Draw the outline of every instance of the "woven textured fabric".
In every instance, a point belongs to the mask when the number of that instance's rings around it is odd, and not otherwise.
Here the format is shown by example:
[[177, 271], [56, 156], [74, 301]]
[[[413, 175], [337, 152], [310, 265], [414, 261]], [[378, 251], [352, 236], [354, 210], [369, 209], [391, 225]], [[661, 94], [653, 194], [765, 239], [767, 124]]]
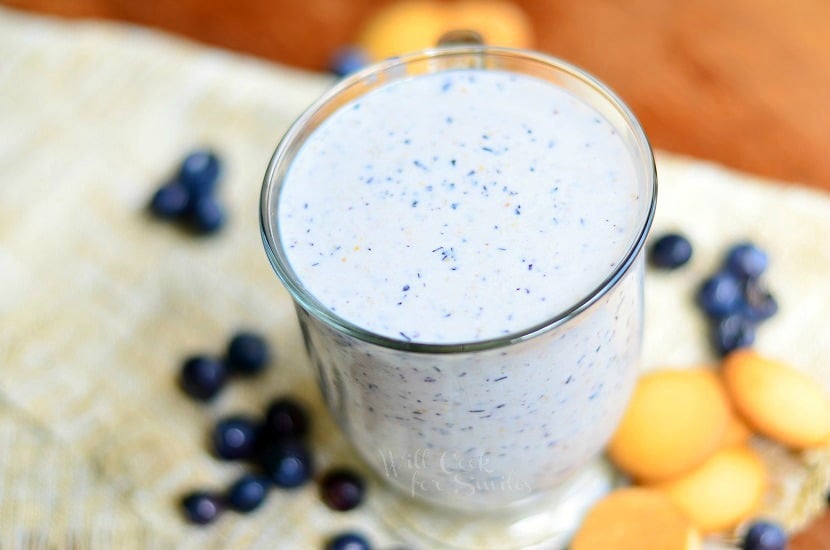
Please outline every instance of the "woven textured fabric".
[[[259, 412], [271, 398], [283, 394], [297, 395], [315, 411], [313, 443], [321, 469], [332, 464], [361, 466], [322, 406], [303, 348], [291, 301], [268, 266], [258, 232], [258, 198], [265, 167], [278, 139], [301, 110], [333, 82], [329, 77], [302, 72], [203, 47], [136, 28], [96, 23], [69, 23], [0, 11], [0, 288], [0, 548], [189, 548], [319, 548], [329, 535], [346, 528], [362, 530], [379, 546], [394, 544], [396, 537], [367, 506], [348, 515], [329, 511], [320, 502], [313, 485], [291, 492], [273, 491], [264, 509], [250, 516], [229, 518], [206, 530], [185, 526], [177, 510], [178, 496], [192, 487], [222, 487], [241, 472], [240, 465], [217, 462], [206, 450], [206, 434], [217, 418], [231, 412]], [[697, 248], [691, 266], [673, 274], [648, 273], [644, 369], [715, 362], [706, 343], [704, 322], [691, 303], [693, 288], [712, 270], [729, 242], [748, 237], [769, 249], [773, 262], [768, 278], [783, 311], [759, 331], [759, 350], [792, 361], [830, 392], [830, 278], [830, 198], [811, 191], [764, 182], [705, 163], [661, 154], [658, 161], [661, 186], [655, 231], [677, 228], [690, 235]], [[230, 213], [226, 229], [214, 237], [197, 238], [146, 215], [147, 199], [190, 148], [205, 144], [220, 151], [228, 166], [219, 194]], [[195, 352], [222, 353], [230, 334], [241, 326], [265, 333], [278, 355], [275, 365], [260, 379], [234, 381], [214, 404], [199, 405], [183, 397], [174, 383], [182, 357]], [[819, 511], [830, 480], [830, 448], [794, 455], [760, 441], [775, 475], [764, 512], [793, 528]]]

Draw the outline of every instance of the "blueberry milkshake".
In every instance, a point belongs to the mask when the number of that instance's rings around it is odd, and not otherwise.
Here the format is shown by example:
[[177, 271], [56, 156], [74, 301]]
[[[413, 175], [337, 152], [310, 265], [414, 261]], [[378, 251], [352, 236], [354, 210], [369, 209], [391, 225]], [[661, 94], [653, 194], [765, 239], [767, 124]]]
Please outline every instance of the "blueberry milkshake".
[[381, 476], [413, 497], [466, 509], [499, 508], [555, 486], [601, 450], [620, 418], [633, 385], [642, 331], [642, 257], [637, 252], [650, 220], [652, 189], [645, 189], [628, 137], [600, 111], [564, 88], [535, 76], [497, 69], [463, 68], [406, 76], [344, 102], [307, 135], [284, 168], [277, 199], [264, 205], [264, 223], [278, 238], [280, 277], [301, 288], [311, 302], [298, 300], [297, 315], [327, 403], [354, 446]]

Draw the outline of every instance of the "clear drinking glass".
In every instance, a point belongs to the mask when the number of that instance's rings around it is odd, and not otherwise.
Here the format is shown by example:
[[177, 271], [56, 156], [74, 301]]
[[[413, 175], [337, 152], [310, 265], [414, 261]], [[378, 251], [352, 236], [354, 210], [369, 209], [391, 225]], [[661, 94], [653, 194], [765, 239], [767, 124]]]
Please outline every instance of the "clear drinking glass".
[[[266, 251], [274, 270], [294, 300], [305, 343], [327, 405], [349, 440], [378, 476], [423, 510], [452, 508], [479, 515], [514, 507], [539, 495], [550, 495], [601, 451], [621, 417], [635, 380], [643, 327], [643, 248], [656, 206], [656, 175], [651, 149], [640, 126], [626, 106], [602, 84], [578, 68], [539, 53], [484, 46], [455, 46], [438, 48], [385, 61], [345, 79], [314, 103], [290, 128], [275, 151], [266, 174], [261, 199], [261, 228]], [[601, 113], [623, 139], [635, 170], [639, 197], [636, 208], [637, 229], [623, 258], [613, 269], [600, 265], [602, 283], [547, 320], [497, 339], [447, 344], [424, 344], [372, 333], [337, 316], [308, 291], [289, 264], [280, 236], [280, 221], [277, 216], [281, 186], [290, 165], [308, 136], [331, 114], [346, 103], [397, 80], [421, 74], [466, 68], [491, 69], [531, 75], [568, 91]]]

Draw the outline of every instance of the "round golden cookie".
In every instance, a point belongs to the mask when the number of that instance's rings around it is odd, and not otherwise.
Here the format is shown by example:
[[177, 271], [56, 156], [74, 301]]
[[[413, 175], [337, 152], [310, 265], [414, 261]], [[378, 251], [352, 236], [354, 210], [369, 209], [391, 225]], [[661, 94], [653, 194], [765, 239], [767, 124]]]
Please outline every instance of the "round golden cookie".
[[510, 2], [499, 0], [462, 0], [447, 5], [451, 8], [451, 22], [454, 28], [471, 29], [478, 31], [488, 45], [522, 48], [531, 48], [533, 44], [533, 30], [529, 18], [520, 7]]
[[377, 61], [390, 57], [435, 46], [441, 35], [448, 30], [449, 11], [445, 4], [430, 0], [403, 0], [386, 5], [377, 11], [365, 24], [357, 42], [364, 48], [372, 60]]
[[815, 380], [784, 363], [763, 357], [749, 349], [732, 353], [725, 358], [722, 368], [722, 376], [731, 399], [739, 413], [759, 433], [795, 449], [803, 449], [827, 443], [830, 438], [830, 398]]
[[434, 0], [400, 0], [381, 7], [365, 24], [358, 38], [358, 44], [366, 50], [370, 58], [375, 61], [436, 46], [439, 39], [445, 32], [461, 29], [475, 30], [481, 34], [486, 44], [513, 47], [526, 48], [532, 46], [532, 29], [529, 19], [519, 7], [504, 0], [466, 0], [458, 2], [441, 2]]
[[718, 377], [708, 367], [680, 370], [668, 369], [649, 372], [639, 379], [627, 409], [608, 447], [608, 455], [619, 468], [640, 481], [663, 481], [680, 475], [703, 463], [721, 444], [732, 414], [726, 394]]
[[590, 510], [570, 546], [570, 550], [609, 550], [613, 549], [662, 550], [696, 550], [700, 548], [700, 537], [690, 522], [665, 495], [658, 491], [644, 488], [623, 488], [610, 493]]
[[668, 497], [692, 522], [703, 533], [717, 532], [734, 526], [751, 515], [759, 504], [766, 486], [767, 478], [765, 466], [759, 456], [750, 447], [736, 446], [720, 450], [694, 470], [676, 479], [651, 486], [664, 492]]

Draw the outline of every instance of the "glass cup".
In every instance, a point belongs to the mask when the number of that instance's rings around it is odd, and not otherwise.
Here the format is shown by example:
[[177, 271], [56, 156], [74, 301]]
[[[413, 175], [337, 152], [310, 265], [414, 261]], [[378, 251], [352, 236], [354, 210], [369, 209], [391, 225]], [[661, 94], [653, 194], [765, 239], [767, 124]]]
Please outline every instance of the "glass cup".
[[[293, 298], [305, 343], [327, 406], [358, 453], [382, 480], [399, 491], [399, 500], [408, 501], [424, 513], [445, 516], [447, 507], [480, 517], [492, 511], [504, 518], [504, 509], [516, 509], [538, 497], [557, 495], [577, 473], [600, 454], [622, 416], [634, 384], [642, 339], [644, 246], [656, 206], [656, 174], [651, 150], [642, 129], [628, 108], [606, 87], [580, 69], [553, 58], [533, 52], [476, 45], [442, 47], [381, 62], [341, 81], [307, 110], [284, 135], [267, 169], [261, 200], [261, 229], [267, 255], [276, 273]], [[624, 140], [637, 178], [636, 228], [624, 256], [613, 269], [597, 265], [603, 282], [549, 319], [498, 339], [446, 344], [426, 344], [374, 334], [338, 316], [311, 294], [290, 266], [281, 240], [278, 207], [282, 183], [296, 154], [310, 134], [339, 107], [391, 82], [417, 75], [466, 68], [491, 69], [531, 75], [570, 92], [602, 114]]]

